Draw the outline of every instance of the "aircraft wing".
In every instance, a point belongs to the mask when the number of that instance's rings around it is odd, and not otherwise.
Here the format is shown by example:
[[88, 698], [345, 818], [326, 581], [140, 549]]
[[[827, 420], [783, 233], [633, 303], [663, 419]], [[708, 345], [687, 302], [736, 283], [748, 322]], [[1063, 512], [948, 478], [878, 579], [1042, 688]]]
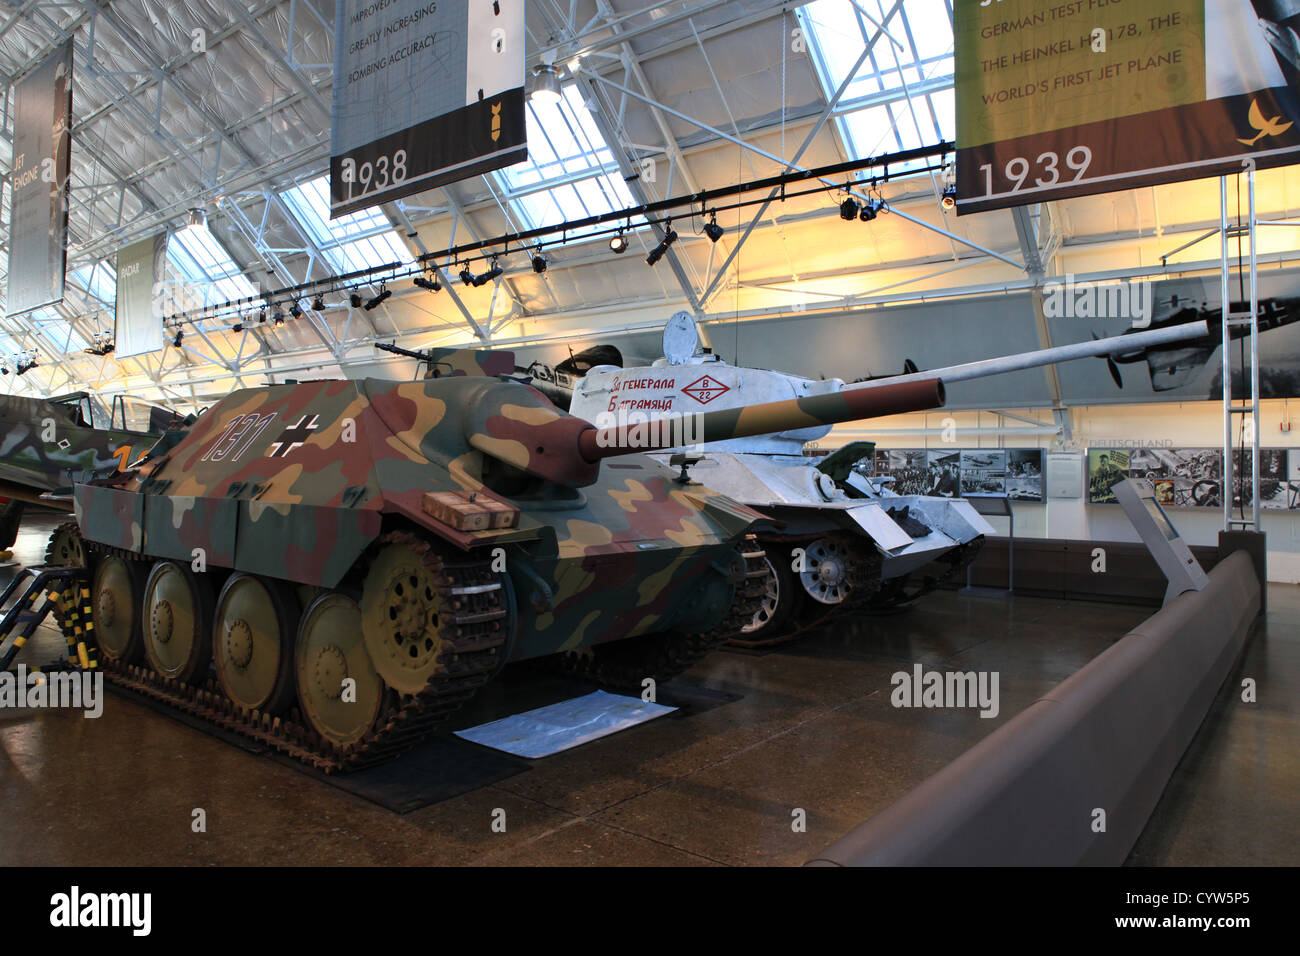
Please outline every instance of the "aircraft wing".
[[54, 490], [61, 482], [42, 470], [30, 469], [6, 463], [0, 462], [0, 482], [5, 486], [16, 486], [28, 489], [38, 494]]
[[1196, 373], [1208, 363], [1214, 353], [1213, 349], [1197, 348], [1150, 352], [1146, 355], [1146, 359], [1151, 385], [1154, 391], [1172, 390], [1186, 385]]

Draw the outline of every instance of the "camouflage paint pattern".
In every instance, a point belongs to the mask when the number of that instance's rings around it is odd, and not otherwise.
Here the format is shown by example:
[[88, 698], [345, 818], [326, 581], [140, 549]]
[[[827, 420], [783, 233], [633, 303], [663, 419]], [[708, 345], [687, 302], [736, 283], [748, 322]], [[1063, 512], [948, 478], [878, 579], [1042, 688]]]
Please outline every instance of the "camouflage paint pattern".
[[19, 396], [0, 396], [0, 494], [32, 500], [41, 494], [66, 489], [70, 491], [75, 482], [87, 480], [95, 475], [119, 470], [150, 447], [159, 436], [92, 428], [78, 423], [71, 407], [66, 404]]
[[[409, 528], [484, 557], [501, 547], [518, 609], [509, 656], [520, 659], [663, 630], [705, 631], [723, 619], [743, 570], [734, 547], [762, 515], [698, 484], [678, 481], [675, 471], [627, 448], [602, 466], [584, 458], [580, 447], [596, 432], [591, 424], [560, 411], [529, 385], [467, 374], [405, 383], [373, 379], [321, 381], [238, 390], [208, 410], [177, 444], [128, 474], [76, 487], [78, 517], [88, 539], [152, 555], [187, 560], [200, 547], [210, 567], [233, 567], [308, 585], [335, 587], [346, 580], [370, 543], [386, 529]], [[464, 489], [490, 495], [519, 509], [518, 527], [463, 533], [423, 512], [424, 494]]]

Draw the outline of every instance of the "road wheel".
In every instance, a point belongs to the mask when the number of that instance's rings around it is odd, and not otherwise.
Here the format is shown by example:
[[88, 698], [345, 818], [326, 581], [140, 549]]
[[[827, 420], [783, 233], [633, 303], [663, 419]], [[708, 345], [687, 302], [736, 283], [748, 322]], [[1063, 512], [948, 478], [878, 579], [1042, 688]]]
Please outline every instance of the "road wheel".
[[207, 578], [196, 575], [172, 561], [159, 561], [154, 565], [146, 583], [141, 617], [145, 652], [152, 667], [160, 674], [183, 683], [194, 683], [206, 678], [211, 659], [213, 602], [211, 588]]
[[295, 595], [279, 582], [238, 572], [228, 579], [218, 598], [213, 627], [213, 656], [220, 685], [230, 699], [241, 708], [280, 714], [292, 703], [295, 689], [293, 658], [294, 637], [298, 625]]

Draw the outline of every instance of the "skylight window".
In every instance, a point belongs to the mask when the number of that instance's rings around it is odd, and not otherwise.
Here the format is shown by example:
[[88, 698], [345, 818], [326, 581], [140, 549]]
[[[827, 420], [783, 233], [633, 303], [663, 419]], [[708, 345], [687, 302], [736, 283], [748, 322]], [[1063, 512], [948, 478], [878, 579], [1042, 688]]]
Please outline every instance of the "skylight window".
[[[901, 12], [884, 24], [889, 35], [881, 37], [846, 89], [835, 110], [835, 121], [849, 157], [864, 158], [954, 139], [955, 115], [952, 88], [954, 71], [952, 17], [946, 0], [906, 0]], [[892, 5], [878, 0], [818, 0], [797, 10], [825, 96], [829, 100], [842, 83]]]
[[84, 266], [72, 271], [71, 277], [74, 282], [102, 304], [111, 308], [115, 306], [116, 290], [116, 271], [104, 260], [90, 265]]
[[205, 227], [182, 229], [169, 235], [167, 246], [167, 258], [180, 274], [185, 288], [185, 309], [216, 304], [257, 295], [257, 291], [215, 236]]
[[77, 331], [73, 324], [62, 316], [51, 307], [47, 306], [28, 313], [27, 319], [31, 327], [58, 353], [68, 353], [82, 350], [88, 347], [88, 343], [82, 334]]
[[282, 192], [281, 197], [334, 273], [340, 274], [397, 263], [409, 263], [414, 260], [409, 250], [378, 206], [329, 220], [329, 189], [327, 176], [323, 176], [294, 186]]
[[[536, 228], [599, 215], [636, 204], [619, 172], [617, 162], [589, 112], [575, 83], [564, 85], [561, 99], [555, 104], [536, 105], [530, 99], [526, 116], [529, 160], [499, 171], [495, 174], [522, 229]], [[570, 232], [569, 237], [581, 236], [604, 227], [596, 227]]]

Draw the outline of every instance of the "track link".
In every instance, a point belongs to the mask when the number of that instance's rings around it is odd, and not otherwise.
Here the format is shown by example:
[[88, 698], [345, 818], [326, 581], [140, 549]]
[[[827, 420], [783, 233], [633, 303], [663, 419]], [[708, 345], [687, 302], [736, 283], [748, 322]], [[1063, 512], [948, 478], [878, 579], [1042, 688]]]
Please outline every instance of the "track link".
[[[356, 771], [394, 758], [423, 740], [495, 675], [502, 665], [507, 625], [502, 581], [487, 561], [446, 560], [421, 539], [402, 531], [381, 536], [379, 544], [404, 543], [416, 550], [435, 571], [436, 586], [452, 613], [443, 615], [449, 643], [441, 658], [444, 664], [421, 691], [401, 696], [390, 690], [377, 724], [361, 740], [342, 748], [323, 738], [307, 724], [296, 707], [284, 717], [239, 708], [221, 692], [215, 678], [199, 686], [182, 684], [146, 667], [105, 659], [99, 665], [111, 682], [123, 689], [200, 718], [215, 727], [235, 732], [326, 773]], [[111, 554], [136, 563], [155, 560], [149, 556], [86, 542], [84, 546], [91, 559]]]

